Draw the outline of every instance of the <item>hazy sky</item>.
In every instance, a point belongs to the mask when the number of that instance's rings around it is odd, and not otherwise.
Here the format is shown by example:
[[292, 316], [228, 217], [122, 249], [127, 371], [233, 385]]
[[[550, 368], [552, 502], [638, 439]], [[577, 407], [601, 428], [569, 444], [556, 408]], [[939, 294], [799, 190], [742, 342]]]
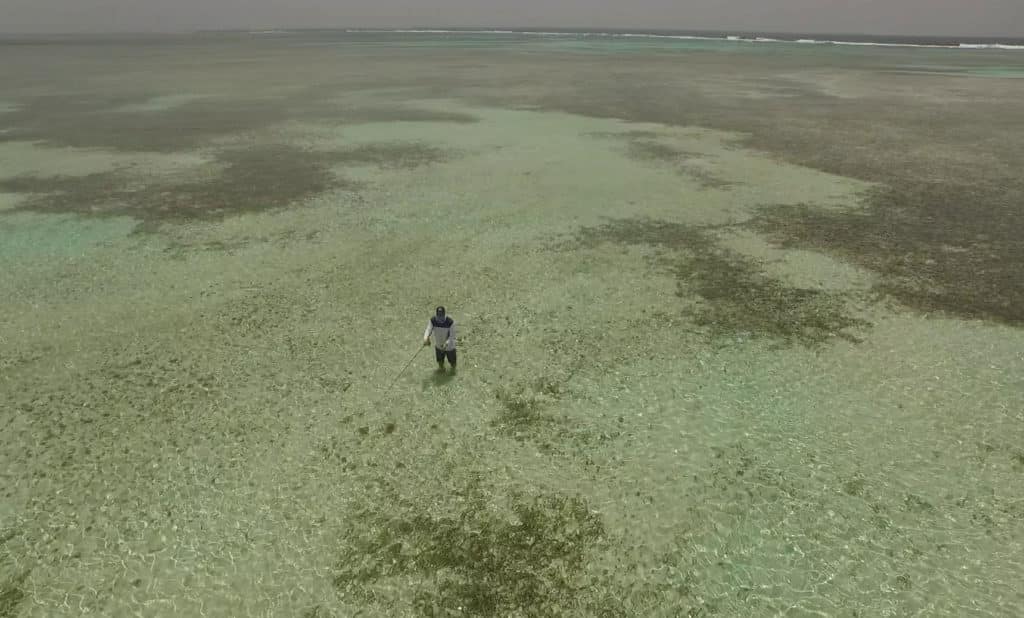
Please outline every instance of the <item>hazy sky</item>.
[[985, 35], [1024, 36], [1024, 0], [0, 0], [0, 32], [171, 31], [211, 28], [327, 27], [378, 27], [495, 25], [500, 26], [550, 26], [822, 32], [979, 36]]

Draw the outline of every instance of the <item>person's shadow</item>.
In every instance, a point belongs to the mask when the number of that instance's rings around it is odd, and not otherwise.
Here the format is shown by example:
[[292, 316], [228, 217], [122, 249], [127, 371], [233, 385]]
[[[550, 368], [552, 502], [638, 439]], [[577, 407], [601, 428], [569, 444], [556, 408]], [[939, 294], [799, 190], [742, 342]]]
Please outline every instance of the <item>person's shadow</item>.
[[423, 380], [423, 390], [425, 391], [431, 388], [436, 388], [444, 386], [448, 384], [455, 379], [456, 373], [449, 370], [443, 371], [432, 371], [430, 375]]

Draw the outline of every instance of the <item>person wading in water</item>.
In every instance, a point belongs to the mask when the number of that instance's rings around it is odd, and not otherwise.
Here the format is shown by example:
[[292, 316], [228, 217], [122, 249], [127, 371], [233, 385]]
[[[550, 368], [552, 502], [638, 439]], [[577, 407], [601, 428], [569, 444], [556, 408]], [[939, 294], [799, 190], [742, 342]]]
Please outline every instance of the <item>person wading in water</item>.
[[438, 364], [438, 371], [444, 371], [444, 362], [446, 357], [454, 373], [457, 361], [456, 348], [456, 329], [454, 320], [446, 314], [446, 309], [440, 305], [436, 310], [435, 315], [429, 319], [424, 335], [423, 345], [428, 346], [433, 338], [436, 360]]

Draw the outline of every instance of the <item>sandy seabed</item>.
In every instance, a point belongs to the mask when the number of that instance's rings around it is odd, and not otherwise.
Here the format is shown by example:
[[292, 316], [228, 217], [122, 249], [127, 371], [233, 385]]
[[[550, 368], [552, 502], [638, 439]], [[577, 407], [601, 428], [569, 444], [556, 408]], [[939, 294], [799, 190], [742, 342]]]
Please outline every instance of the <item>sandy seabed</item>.
[[[1002, 124], [1015, 122], [1024, 81], [982, 76], [985, 62], [1005, 69], [1016, 57], [947, 51], [739, 50], [732, 44], [607, 45], [410, 38], [254, 41], [226, 36], [202, 40], [18, 45], [0, 73], [6, 85], [0, 105], [0, 616], [346, 616], [361, 615], [606, 616], [1018, 616], [1024, 609], [1024, 435], [1024, 317], [1016, 303], [1024, 250], [1002, 229], [1021, 220], [1020, 143]], [[461, 327], [459, 374], [436, 373], [429, 349], [388, 389], [417, 348], [424, 324], [436, 304], [446, 304]], [[942, 72], [897, 72], [932, 63]], [[971, 190], [970, 217], [956, 195]]]

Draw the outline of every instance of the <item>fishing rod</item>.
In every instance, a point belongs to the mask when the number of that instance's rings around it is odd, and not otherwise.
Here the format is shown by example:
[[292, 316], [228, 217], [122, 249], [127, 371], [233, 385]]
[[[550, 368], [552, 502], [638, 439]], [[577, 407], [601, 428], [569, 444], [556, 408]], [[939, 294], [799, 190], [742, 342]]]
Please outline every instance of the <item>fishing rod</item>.
[[385, 398], [389, 395], [394, 386], [401, 377], [423, 349], [426, 346], [420, 346], [410, 360], [406, 364], [399, 373], [393, 380], [386, 390], [385, 393]]

